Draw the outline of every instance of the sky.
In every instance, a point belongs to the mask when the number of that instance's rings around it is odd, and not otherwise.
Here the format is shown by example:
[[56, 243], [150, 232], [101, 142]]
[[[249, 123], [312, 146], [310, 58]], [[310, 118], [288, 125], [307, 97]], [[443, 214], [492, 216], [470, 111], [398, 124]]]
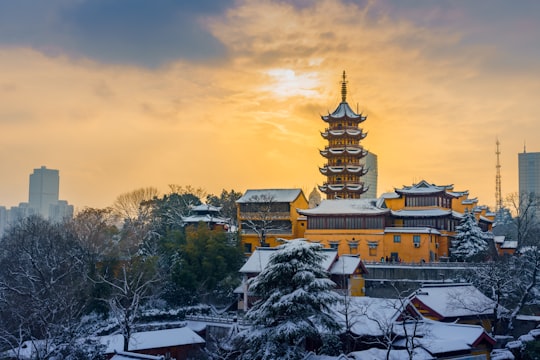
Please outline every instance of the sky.
[[466, 190], [483, 205], [495, 206], [496, 140], [500, 140], [502, 196], [518, 191], [517, 153], [540, 151], [540, 100], [540, 2], [534, 0], [511, 2], [504, 0], [379, 0], [186, 0], [0, 0], [0, 204], [9, 207], [28, 200], [29, 173], [42, 166], [60, 170], [60, 197], [79, 209], [109, 207], [118, 195], [144, 187], [155, 187], [165, 194], [171, 184], [203, 188], [216, 195], [224, 189], [302, 188], [307, 194], [324, 180], [317, 169], [325, 163], [318, 150], [326, 145], [319, 133], [326, 127], [320, 116], [332, 111], [339, 105], [341, 73], [347, 71], [349, 105], [369, 118], [360, 126], [369, 134], [361, 143], [378, 157], [378, 194], [425, 180], [438, 185], [453, 184], [456, 191]]

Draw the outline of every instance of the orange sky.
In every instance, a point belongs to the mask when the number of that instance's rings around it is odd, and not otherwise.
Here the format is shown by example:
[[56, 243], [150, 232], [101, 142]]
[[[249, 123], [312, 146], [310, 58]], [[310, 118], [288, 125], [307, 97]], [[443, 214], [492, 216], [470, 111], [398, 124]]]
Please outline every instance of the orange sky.
[[[502, 195], [517, 191], [517, 152], [522, 152], [525, 140], [528, 152], [538, 151], [540, 67], [537, 41], [540, 25], [532, 20], [534, 13], [506, 13], [503, 2], [493, 6], [496, 13], [484, 15], [481, 8], [467, 8], [467, 1], [453, 7], [445, 1], [415, 9], [400, 8], [397, 1], [261, 1], [232, 1], [225, 8], [198, 16], [194, 24], [204, 30], [221, 51], [204, 57], [172, 56], [150, 66], [132, 60], [134, 55], [112, 60], [49, 40], [61, 35], [53, 33], [41, 47], [39, 41], [0, 40], [0, 205], [13, 206], [28, 199], [28, 175], [41, 165], [60, 170], [60, 196], [78, 208], [109, 206], [120, 193], [151, 185], [165, 192], [168, 184], [191, 185], [215, 194], [227, 189], [302, 187], [307, 193], [323, 179], [317, 168], [325, 162], [318, 152], [325, 144], [319, 133], [326, 126], [319, 116], [333, 110], [339, 104], [341, 71], [348, 71], [348, 103], [369, 116], [363, 127], [369, 134], [362, 144], [379, 157], [379, 194], [423, 179], [439, 185], [454, 184], [456, 190], [467, 190], [483, 204], [493, 206], [495, 189], [495, 140], [501, 140]], [[141, 48], [141, 58], [153, 55]]]

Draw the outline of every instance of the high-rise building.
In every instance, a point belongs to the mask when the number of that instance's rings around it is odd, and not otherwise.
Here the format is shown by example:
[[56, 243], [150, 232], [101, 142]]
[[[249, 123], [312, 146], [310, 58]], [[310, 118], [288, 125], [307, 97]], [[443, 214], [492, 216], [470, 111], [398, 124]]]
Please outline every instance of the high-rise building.
[[347, 102], [347, 84], [345, 70], [343, 76], [341, 93], [342, 101], [332, 113], [321, 117], [327, 124], [327, 128], [321, 133], [322, 137], [328, 141], [328, 145], [320, 152], [327, 162], [324, 166], [320, 168], [320, 172], [326, 177], [326, 181], [318, 188], [321, 192], [326, 194], [327, 199], [343, 199], [348, 198], [357, 199], [369, 189], [361, 178], [368, 172], [368, 168], [362, 159], [366, 157], [368, 153], [359, 142], [368, 135], [358, 125], [367, 119], [367, 117], [352, 110]]
[[49, 209], [51, 205], [57, 205], [59, 198], [59, 170], [47, 169], [44, 165], [40, 168], [34, 170], [29, 179], [29, 206], [34, 209], [45, 218], [49, 218]]
[[363, 177], [364, 183], [368, 189], [362, 196], [362, 198], [377, 198], [377, 194], [378, 168], [377, 155], [371, 152], [368, 152], [367, 156], [361, 159], [360, 162], [366, 167], [367, 171], [366, 175]]
[[[540, 152], [527, 153], [524, 148], [524, 152], [518, 154], [519, 190], [520, 198], [534, 196], [540, 196]], [[537, 208], [537, 215], [540, 212], [540, 208]]]

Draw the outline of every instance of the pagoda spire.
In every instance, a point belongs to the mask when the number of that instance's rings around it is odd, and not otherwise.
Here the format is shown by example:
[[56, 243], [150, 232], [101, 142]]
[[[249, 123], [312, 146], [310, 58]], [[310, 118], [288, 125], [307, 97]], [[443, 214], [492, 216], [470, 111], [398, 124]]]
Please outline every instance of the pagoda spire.
[[347, 87], [346, 74], [345, 70], [343, 71], [342, 80], [342, 89], [341, 87], [342, 102], [346, 102], [347, 91]]

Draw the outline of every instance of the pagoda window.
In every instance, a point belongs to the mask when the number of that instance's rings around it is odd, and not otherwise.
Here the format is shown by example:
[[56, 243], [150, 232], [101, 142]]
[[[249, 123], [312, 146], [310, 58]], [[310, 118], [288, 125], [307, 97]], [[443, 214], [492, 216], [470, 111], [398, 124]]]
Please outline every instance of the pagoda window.
[[329, 243], [331, 249], [334, 250], [338, 250], [339, 245], [339, 241], [330, 241], [330, 245]]

